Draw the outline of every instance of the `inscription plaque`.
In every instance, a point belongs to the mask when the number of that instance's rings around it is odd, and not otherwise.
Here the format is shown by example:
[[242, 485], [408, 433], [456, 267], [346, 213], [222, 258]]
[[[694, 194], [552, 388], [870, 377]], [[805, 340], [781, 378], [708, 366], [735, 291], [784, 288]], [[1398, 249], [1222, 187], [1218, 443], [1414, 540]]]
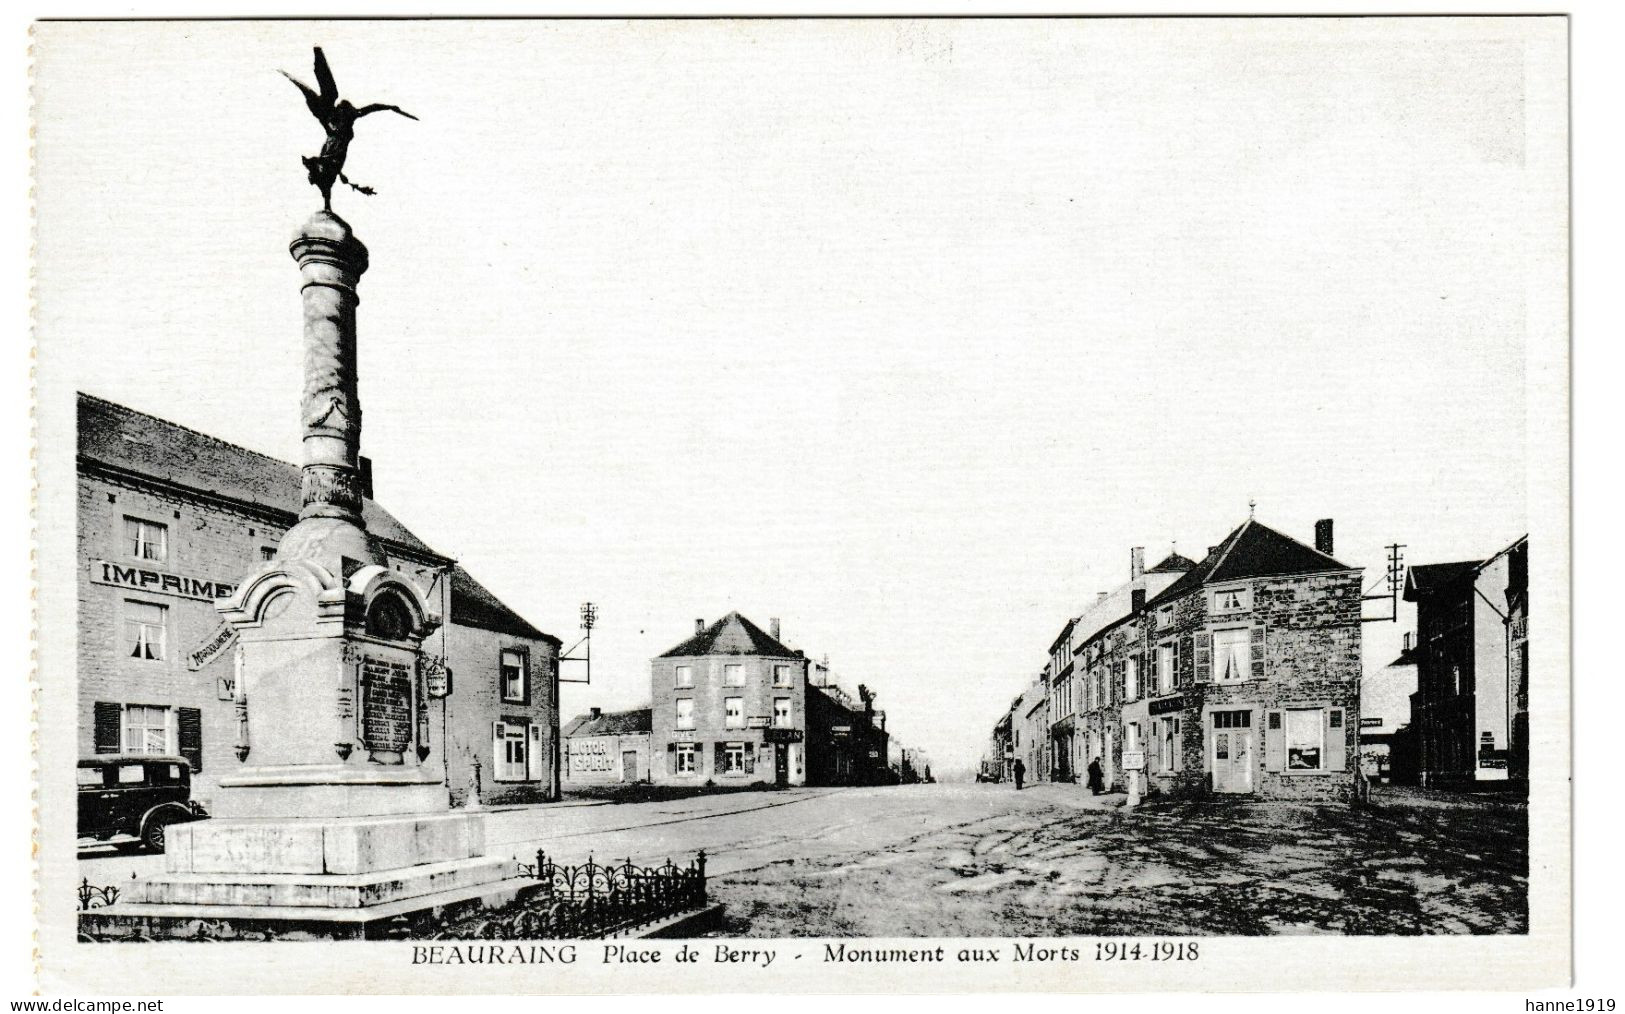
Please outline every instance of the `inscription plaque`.
[[389, 659], [365, 656], [362, 663], [362, 741], [370, 751], [397, 753], [404, 751], [411, 738], [412, 722], [410, 703], [413, 670], [405, 663]]

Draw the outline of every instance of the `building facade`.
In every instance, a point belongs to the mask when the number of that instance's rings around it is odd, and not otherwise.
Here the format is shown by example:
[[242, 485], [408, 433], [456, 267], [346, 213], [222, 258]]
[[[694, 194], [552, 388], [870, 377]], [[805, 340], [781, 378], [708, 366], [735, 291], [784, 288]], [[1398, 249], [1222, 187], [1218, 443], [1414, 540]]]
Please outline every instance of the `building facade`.
[[588, 714], [578, 716], [565, 726], [562, 733], [564, 748], [562, 769], [568, 785], [584, 785], [645, 782], [651, 780], [651, 709], [646, 708], [617, 712], [605, 712], [593, 707]]
[[1067, 672], [1071, 685], [1051, 697], [1053, 718], [1070, 726], [1049, 739], [1072, 742], [1070, 770], [1081, 774], [1098, 761], [1108, 788], [1124, 789], [1132, 772], [1147, 792], [1177, 795], [1243, 794], [1266, 798], [1351, 798], [1358, 772], [1361, 572], [1333, 558], [1331, 521], [1318, 523], [1314, 548], [1249, 519], [1196, 562], [1174, 555], [1147, 571], [1140, 550], [1131, 551], [1130, 582], [1100, 598], [1071, 624], [1069, 658], [1052, 654], [1050, 671]]
[[1418, 686], [1418, 654], [1411, 633], [1406, 633], [1400, 654], [1386, 666], [1362, 677], [1360, 718], [1361, 770], [1368, 782], [1410, 784], [1415, 780], [1414, 766], [1409, 763], [1402, 743], [1411, 719], [1411, 699]]
[[[213, 604], [231, 594], [239, 578], [274, 556], [281, 537], [298, 519], [300, 481], [297, 467], [104, 400], [80, 394], [78, 406], [78, 664], [80, 753], [180, 754], [193, 764], [193, 796], [206, 806], [222, 775], [236, 766], [235, 641]], [[533, 628], [449, 559], [427, 546], [373, 500], [368, 489], [362, 508], [367, 527], [393, 568], [425, 590], [445, 621], [424, 644], [425, 653], [444, 661], [452, 694], [431, 704], [427, 732], [453, 802], [462, 803], [481, 782], [481, 799], [493, 802], [539, 801], [557, 796], [557, 640]]]
[[1407, 571], [1404, 598], [1416, 604], [1418, 682], [1411, 709], [1419, 778], [1424, 786], [1507, 780], [1515, 769], [1526, 778], [1528, 745], [1527, 535], [1485, 560], [1414, 566]]

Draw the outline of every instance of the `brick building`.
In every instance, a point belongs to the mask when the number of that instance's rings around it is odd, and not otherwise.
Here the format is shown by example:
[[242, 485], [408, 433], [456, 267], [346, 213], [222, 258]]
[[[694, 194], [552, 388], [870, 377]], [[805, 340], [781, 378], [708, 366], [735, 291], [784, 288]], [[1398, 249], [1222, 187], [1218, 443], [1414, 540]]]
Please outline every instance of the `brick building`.
[[[193, 796], [206, 804], [222, 773], [235, 766], [235, 642], [212, 603], [231, 594], [239, 578], [274, 556], [281, 537], [297, 520], [301, 488], [298, 467], [83, 393], [78, 399], [78, 650], [79, 748], [82, 755], [118, 752], [181, 754], [194, 764]], [[371, 498], [369, 489], [362, 508], [367, 528], [393, 567], [425, 590], [446, 622], [424, 644], [425, 653], [445, 659], [453, 692], [431, 709], [429, 737], [454, 803], [467, 801], [477, 780], [486, 802], [537, 801], [557, 797], [557, 640], [526, 623], [451, 559], [427, 546]]]
[[1404, 598], [1416, 604], [1418, 681], [1411, 708], [1419, 778], [1425, 786], [1508, 779], [1515, 768], [1526, 777], [1528, 686], [1527, 641], [1527, 535], [1484, 560], [1413, 566], [1407, 571]]
[[618, 712], [606, 712], [593, 707], [588, 714], [577, 716], [562, 730], [563, 752], [562, 776], [570, 785], [580, 785], [641, 782], [651, 780], [651, 709], [644, 708]]
[[1070, 687], [1050, 696], [1053, 722], [1070, 723], [1071, 770], [1081, 775], [1097, 759], [1111, 788], [1124, 788], [1126, 758], [1143, 771], [1147, 791], [1173, 794], [1241, 793], [1270, 798], [1349, 798], [1357, 777], [1360, 676], [1360, 572], [1333, 559], [1331, 521], [1319, 522], [1313, 549], [1249, 518], [1197, 563], [1174, 554], [1147, 572], [1139, 550], [1132, 551], [1130, 582], [1105, 594], [1071, 624], [1070, 648], [1052, 651], [1050, 667], [1068, 674]]

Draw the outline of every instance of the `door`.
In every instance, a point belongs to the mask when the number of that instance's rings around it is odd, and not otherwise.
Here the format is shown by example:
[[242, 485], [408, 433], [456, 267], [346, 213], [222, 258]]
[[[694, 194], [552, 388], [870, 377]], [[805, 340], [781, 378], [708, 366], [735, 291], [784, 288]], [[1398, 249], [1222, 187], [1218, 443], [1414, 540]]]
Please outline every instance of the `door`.
[[622, 751], [622, 763], [623, 781], [630, 783], [640, 781], [640, 775], [638, 757], [636, 751]]
[[1251, 711], [1213, 712], [1211, 767], [1213, 778], [1213, 788], [1216, 793], [1249, 793], [1253, 791], [1253, 771], [1255, 766], [1253, 732], [1250, 721]]

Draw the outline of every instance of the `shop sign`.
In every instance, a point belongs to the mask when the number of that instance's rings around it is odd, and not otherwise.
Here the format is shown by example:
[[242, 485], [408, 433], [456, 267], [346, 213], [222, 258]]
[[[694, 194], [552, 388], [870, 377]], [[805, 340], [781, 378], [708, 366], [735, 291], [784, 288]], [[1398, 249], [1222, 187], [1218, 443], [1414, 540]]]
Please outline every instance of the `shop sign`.
[[209, 602], [230, 597], [236, 589], [235, 584], [151, 569], [132, 564], [128, 565], [104, 560], [90, 560], [90, 581], [95, 583], [153, 594], [163, 594]]
[[1175, 696], [1150, 701], [1148, 708], [1148, 713], [1153, 716], [1166, 714], [1183, 710], [1184, 704], [1182, 696]]
[[761, 715], [759, 716], [747, 716], [747, 728], [756, 729], [765, 729], [771, 724], [771, 720], [770, 716]]
[[1384, 720], [1380, 717], [1361, 717], [1361, 728], [1380, 727]]
[[767, 743], [798, 743], [803, 741], [803, 731], [795, 728], [780, 728], [770, 727], [763, 730], [763, 741]]
[[188, 654], [188, 668], [192, 671], [199, 670], [213, 661], [237, 640], [237, 629], [226, 623], [221, 623], [214, 633], [207, 639], [203, 645]]

